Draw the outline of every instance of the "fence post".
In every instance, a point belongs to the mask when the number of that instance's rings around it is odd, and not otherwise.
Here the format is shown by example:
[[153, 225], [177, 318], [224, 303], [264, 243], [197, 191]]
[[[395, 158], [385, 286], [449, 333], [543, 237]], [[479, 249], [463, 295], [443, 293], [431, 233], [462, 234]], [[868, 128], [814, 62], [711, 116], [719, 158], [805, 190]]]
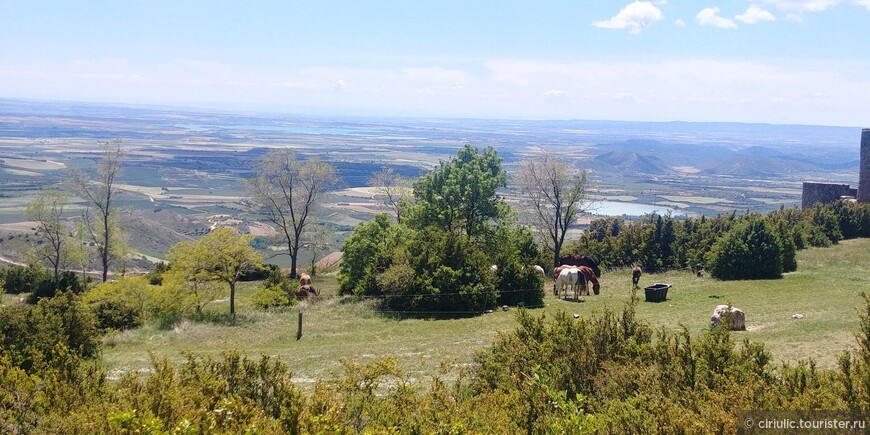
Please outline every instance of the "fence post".
[[298, 310], [298, 322], [297, 333], [296, 337], [297, 341], [301, 339], [302, 335], [302, 331], [303, 313], [301, 306]]

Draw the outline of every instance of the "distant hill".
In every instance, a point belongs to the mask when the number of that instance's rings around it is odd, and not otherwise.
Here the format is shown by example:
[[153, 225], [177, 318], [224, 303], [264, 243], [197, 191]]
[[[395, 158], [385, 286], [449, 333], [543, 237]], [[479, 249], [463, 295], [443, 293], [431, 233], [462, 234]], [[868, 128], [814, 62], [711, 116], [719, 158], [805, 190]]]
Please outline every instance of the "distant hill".
[[635, 173], [664, 175], [672, 172], [666, 163], [660, 158], [653, 155], [643, 154], [631, 151], [621, 150], [616, 150], [599, 155], [594, 159], [598, 162], [604, 163], [617, 169], [623, 171]]

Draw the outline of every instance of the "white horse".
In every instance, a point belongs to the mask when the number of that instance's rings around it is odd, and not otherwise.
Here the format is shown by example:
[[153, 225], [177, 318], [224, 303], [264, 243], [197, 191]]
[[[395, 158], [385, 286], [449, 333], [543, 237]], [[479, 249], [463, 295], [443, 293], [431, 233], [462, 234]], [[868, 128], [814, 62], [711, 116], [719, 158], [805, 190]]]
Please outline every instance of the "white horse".
[[[554, 295], [558, 296], [559, 292], [563, 290], [565, 286], [569, 286], [574, 292], [575, 300], [579, 300], [579, 291], [581, 284], [581, 279], [584, 279], [579, 269], [575, 267], [563, 267], [554, 283]], [[567, 294], [567, 289], [564, 293]], [[585, 285], [585, 279], [583, 283]]]

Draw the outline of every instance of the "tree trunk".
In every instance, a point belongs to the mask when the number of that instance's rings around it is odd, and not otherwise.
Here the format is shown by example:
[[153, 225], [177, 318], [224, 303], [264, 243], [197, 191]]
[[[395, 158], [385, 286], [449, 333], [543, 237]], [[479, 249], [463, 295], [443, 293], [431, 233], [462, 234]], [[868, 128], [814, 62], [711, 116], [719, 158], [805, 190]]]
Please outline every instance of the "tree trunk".
[[107, 277], [109, 265], [109, 243], [110, 236], [109, 231], [109, 224], [108, 213], [104, 213], [104, 240], [103, 249], [101, 250], [102, 272], [102, 282], [107, 282]]
[[296, 270], [297, 266], [298, 248], [294, 250], [293, 244], [288, 241], [288, 254], [291, 260], [290, 273], [289, 277], [294, 279], [298, 277], [297, 271]]
[[230, 290], [231, 290], [230, 299], [230, 313], [233, 320], [234, 322], [235, 320], [235, 282], [229, 282]]

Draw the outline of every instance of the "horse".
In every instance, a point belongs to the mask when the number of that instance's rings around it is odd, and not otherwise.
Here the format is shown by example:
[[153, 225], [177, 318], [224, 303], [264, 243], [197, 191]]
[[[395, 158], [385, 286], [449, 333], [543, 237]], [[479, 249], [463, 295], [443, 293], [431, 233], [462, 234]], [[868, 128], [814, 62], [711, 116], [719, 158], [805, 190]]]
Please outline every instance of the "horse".
[[311, 284], [311, 278], [308, 274], [302, 273], [299, 277], [300, 282], [300, 286], [312, 285]]
[[589, 293], [588, 288], [586, 284], [588, 282], [592, 282], [593, 291], [595, 295], [600, 295], [600, 284], [592, 268], [588, 266], [581, 266], [577, 268], [581, 274], [583, 281], [581, 287], [581, 292], [584, 291], [588, 297]]
[[545, 270], [541, 266], [537, 265], [534, 265], [533, 268], [541, 274], [545, 276], [546, 276]]
[[319, 291], [311, 285], [302, 285], [298, 291], [296, 292], [296, 296], [297, 300], [306, 300], [310, 296], [319, 297]]
[[[574, 292], [575, 300], [579, 300], [579, 290], [582, 280], [582, 286], [585, 287], [585, 281], [582, 274], [578, 268], [569, 266], [561, 269], [555, 279], [554, 286], [554, 294], [557, 298], [559, 293], [565, 286], [569, 286]], [[567, 291], [565, 291], [564, 295], [567, 295]]]
[[634, 289], [640, 288], [639, 287], [639, 280], [642, 274], [642, 270], [640, 266], [638, 265], [634, 265], [632, 269], [632, 285]]
[[562, 265], [585, 266], [589, 267], [594, 271], [595, 277], [601, 277], [601, 271], [597, 264], [593, 259], [589, 257], [584, 254], [568, 254], [560, 257], [560, 264]]

